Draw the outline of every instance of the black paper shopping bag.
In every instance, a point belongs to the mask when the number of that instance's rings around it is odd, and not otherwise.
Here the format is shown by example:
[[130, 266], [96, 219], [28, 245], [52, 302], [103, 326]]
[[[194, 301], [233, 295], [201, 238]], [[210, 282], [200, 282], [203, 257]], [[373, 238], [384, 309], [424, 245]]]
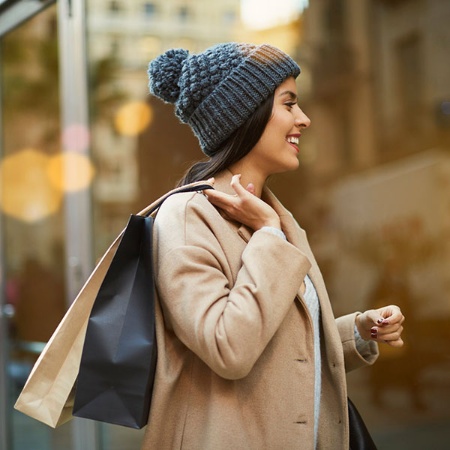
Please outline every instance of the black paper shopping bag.
[[207, 189], [213, 189], [212, 185], [202, 182], [196, 182], [170, 191], [137, 215], [132, 215], [97, 294], [89, 317], [76, 386], [73, 415], [94, 420], [135, 428], [141, 428], [147, 424], [157, 360], [157, 350], [155, 328], [155, 287], [152, 265], [152, 241], [153, 217], [149, 216], [157, 210], [168, 197], [176, 193], [201, 191]]
[[151, 259], [153, 218], [132, 215], [112, 262], [98, 293], [89, 319], [76, 387], [76, 392], [73, 415], [134, 428], [141, 428], [147, 423], [157, 356], [155, 338], [154, 301], [154, 286]]

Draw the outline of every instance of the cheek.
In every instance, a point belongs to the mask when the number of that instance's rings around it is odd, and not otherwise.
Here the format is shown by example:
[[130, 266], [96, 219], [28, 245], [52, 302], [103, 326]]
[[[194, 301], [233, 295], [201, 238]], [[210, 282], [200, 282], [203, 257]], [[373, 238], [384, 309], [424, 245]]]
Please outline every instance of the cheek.
[[263, 137], [262, 141], [262, 145], [265, 150], [265, 151], [270, 153], [273, 151], [274, 147], [278, 147], [280, 144], [283, 139], [284, 141], [283, 134], [278, 131], [278, 133], [276, 130], [272, 129], [273, 130], [268, 130], [268, 131]]
[[283, 133], [287, 134], [291, 130], [294, 125], [294, 119], [292, 114], [288, 111], [284, 110], [285, 111], [278, 111], [273, 117], [273, 128], [279, 133]]
[[291, 114], [287, 111], [280, 111], [275, 110], [264, 131], [258, 143], [260, 148], [260, 149], [273, 150], [274, 146], [280, 145], [285, 139], [291, 130], [294, 124], [294, 121]]

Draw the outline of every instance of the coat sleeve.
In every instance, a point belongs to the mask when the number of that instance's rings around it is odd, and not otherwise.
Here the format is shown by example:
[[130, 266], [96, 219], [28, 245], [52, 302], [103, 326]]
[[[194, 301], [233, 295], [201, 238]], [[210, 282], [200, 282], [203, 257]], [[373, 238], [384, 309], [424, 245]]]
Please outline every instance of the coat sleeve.
[[206, 199], [193, 201], [196, 194], [188, 194], [190, 200], [186, 201], [187, 195], [174, 196], [159, 213], [155, 222], [157, 251], [155, 252], [156, 280], [159, 297], [167, 326], [172, 328], [177, 337], [215, 372], [223, 378], [238, 379], [247, 375], [284, 319], [310, 266], [309, 260], [300, 250], [277, 236], [261, 230], [254, 233], [243, 251], [234, 275], [227, 253], [232, 240], [240, 239]]
[[357, 312], [337, 318], [336, 321], [337, 327], [340, 335], [343, 347], [346, 372], [348, 372], [361, 367], [373, 364], [378, 357], [378, 345], [372, 341], [363, 354], [359, 353], [356, 347], [354, 327], [355, 327], [355, 320]]

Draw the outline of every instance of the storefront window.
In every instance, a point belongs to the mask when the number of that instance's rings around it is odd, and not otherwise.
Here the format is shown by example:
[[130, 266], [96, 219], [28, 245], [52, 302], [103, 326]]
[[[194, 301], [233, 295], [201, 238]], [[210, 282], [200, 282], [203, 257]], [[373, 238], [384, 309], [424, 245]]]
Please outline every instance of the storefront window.
[[5, 307], [9, 313], [7, 368], [9, 394], [6, 400], [10, 424], [9, 432], [12, 450], [32, 449], [71, 448], [70, 427], [64, 426], [56, 431], [14, 410], [13, 405], [34, 363], [66, 311], [64, 260], [65, 242], [63, 212], [64, 188], [62, 184], [60, 110], [57, 24], [56, 19], [56, 7], [52, 6], [10, 33], [2, 39], [1, 53], [2, 103], [2, 157], [0, 163], [1, 194], [0, 203], [2, 218], [4, 251], [2, 264], [5, 271]]

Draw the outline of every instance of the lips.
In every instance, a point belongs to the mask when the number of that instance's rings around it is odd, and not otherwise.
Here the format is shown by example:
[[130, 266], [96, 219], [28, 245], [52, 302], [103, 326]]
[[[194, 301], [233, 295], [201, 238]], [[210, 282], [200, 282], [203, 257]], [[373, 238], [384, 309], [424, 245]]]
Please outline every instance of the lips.
[[291, 135], [287, 136], [286, 141], [294, 147], [298, 152], [299, 139], [301, 135], [299, 134], [297, 135]]

